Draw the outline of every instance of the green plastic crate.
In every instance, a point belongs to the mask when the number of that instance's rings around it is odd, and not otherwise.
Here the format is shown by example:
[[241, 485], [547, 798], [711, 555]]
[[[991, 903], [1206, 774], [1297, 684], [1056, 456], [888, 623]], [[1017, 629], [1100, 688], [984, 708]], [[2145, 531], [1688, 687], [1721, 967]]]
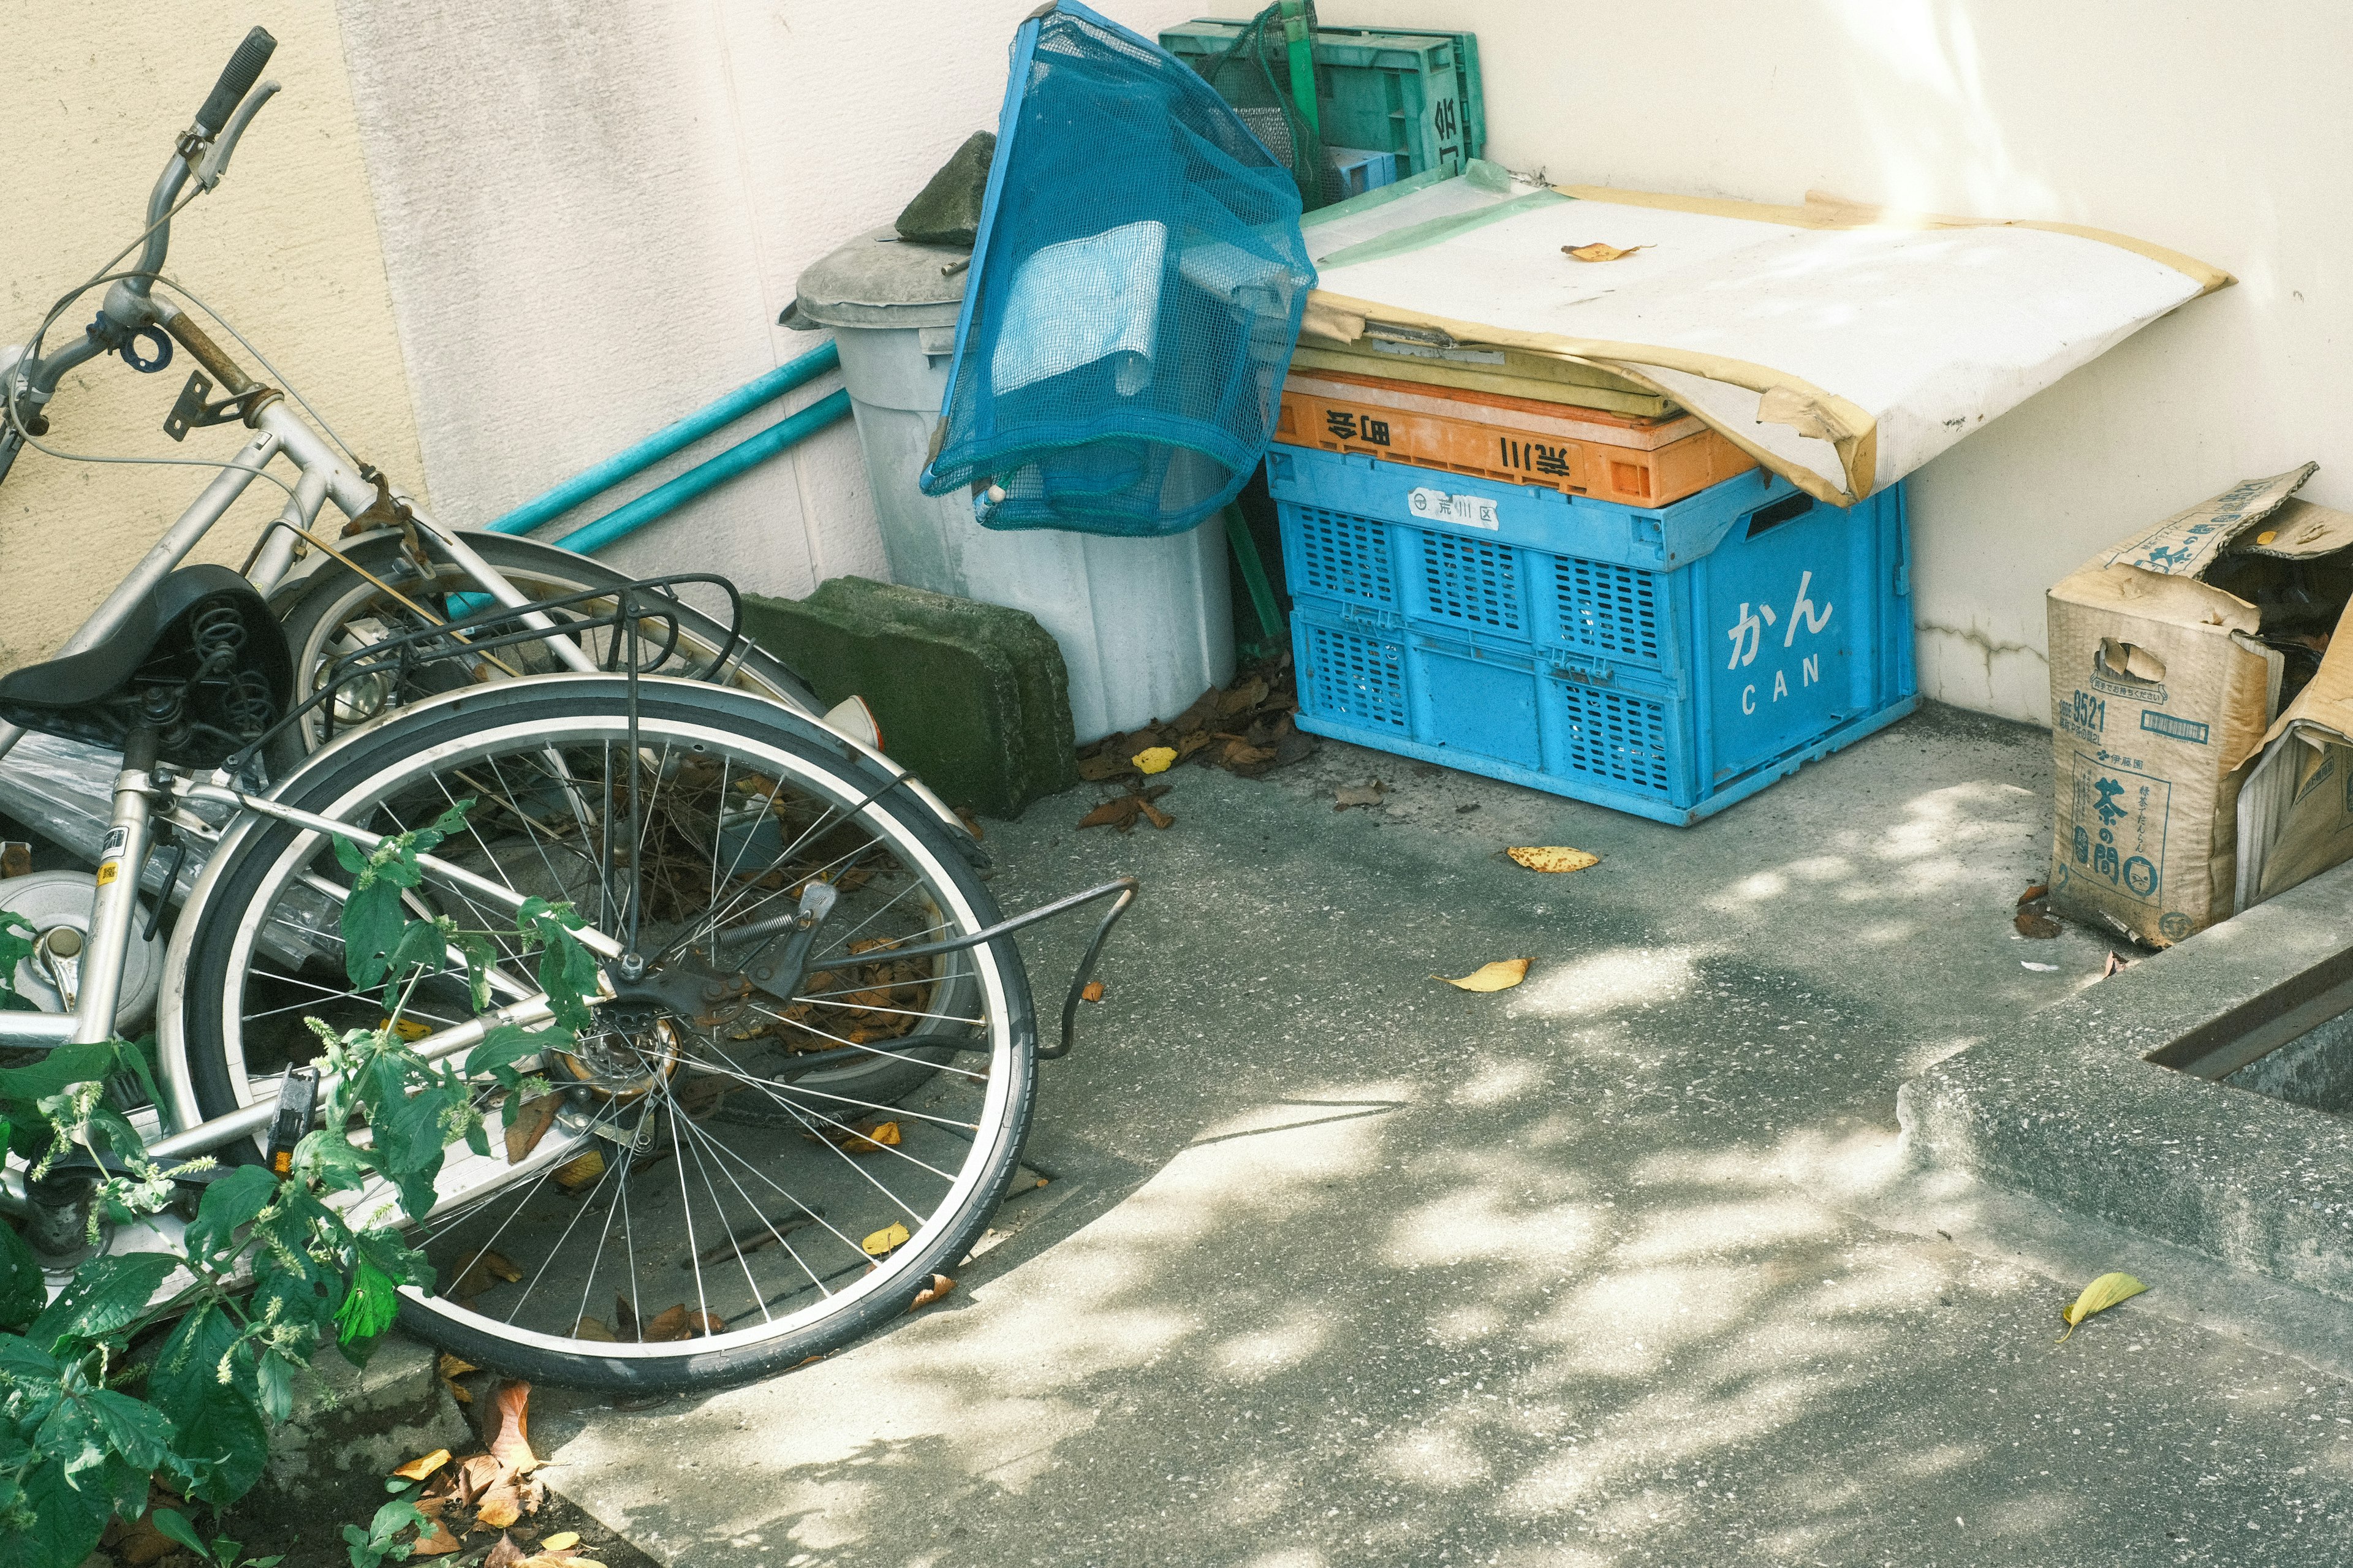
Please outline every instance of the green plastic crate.
[[[1463, 35], [1320, 27], [1313, 35], [1321, 139], [1324, 144], [1394, 153], [1399, 159], [1398, 178], [1437, 170], [1454, 174], [1483, 147], [1483, 106], [1478, 103], [1474, 40], [1464, 66]], [[1221, 95], [1239, 110], [1280, 108], [1288, 101], [1290, 72], [1278, 36], [1266, 61], [1273, 84], [1249, 50], [1236, 56], [1214, 82]], [[1207, 77], [1248, 23], [1198, 18], [1159, 34], [1161, 46]]]

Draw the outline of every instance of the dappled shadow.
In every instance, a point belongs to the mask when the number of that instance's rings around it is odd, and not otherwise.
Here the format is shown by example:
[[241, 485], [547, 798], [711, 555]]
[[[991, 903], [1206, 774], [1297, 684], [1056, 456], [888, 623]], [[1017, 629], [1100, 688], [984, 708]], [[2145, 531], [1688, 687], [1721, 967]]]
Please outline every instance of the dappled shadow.
[[[1814, 769], [1764, 799], [1788, 808], [1688, 831], [1622, 830], [1603, 867], [1572, 879], [1535, 878], [1437, 828], [1388, 829], [1295, 792], [1187, 776], [1176, 830], [1117, 846], [1147, 882], [1079, 1054], [1049, 1074], [1033, 1149], [1073, 1194], [974, 1267], [950, 1305], [784, 1379], [625, 1422], [594, 1422], [559, 1455], [579, 1496], [682, 1563], [1227, 1563], [1271, 1568], [1365, 1563], [2324, 1562], [2340, 1536], [2353, 1408], [2339, 1387], [2143, 1310], [2120, 1310], [2054, 1352], [2056, 1290], [2017, 1268], [1868, 1226], [1822, 1201], [1892, 1170], [1894, 1090], [1918, 1054], [1990, 1031], [2012, 1012], [2006, 883], [2040, 854], [2040, 821], [1985, 826], [2018, 771], [1907, 745], [1901, 727], [1881, 747], [1874, 805]], [[997, 830], [1008, 902], [1084, 884], [1104, 852], [1042, 821]], [[1936, 961], [1858, 936], [1946, 893], [1973, 906]], [[1428, 981], [1431, 969], [1522, 952], [1539, 960], [1527, 985], [1471, 997]], [[1489, 847], [1568, 809], [1482, 784]], [[1067, 970], [1066, 935], [1032, 949], [1041, 984]], [[1788, 833], [1809, 818], [1856, 836], [1854, 847]], [[1810, 874], [1839, 855], [1868, 869]]]

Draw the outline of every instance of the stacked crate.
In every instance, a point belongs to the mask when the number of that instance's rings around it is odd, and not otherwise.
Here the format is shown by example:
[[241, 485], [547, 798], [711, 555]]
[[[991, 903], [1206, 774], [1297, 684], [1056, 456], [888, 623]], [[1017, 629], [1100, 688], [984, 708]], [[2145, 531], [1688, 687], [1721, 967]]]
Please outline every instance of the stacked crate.
[[1303, 345], [1286, 382], [1268, 477], [1282, 530], [1303, 729], [1680, 824], [1692, 824], [1915, 708], [1908, 590], [1908, 547], [1901, 487], [1844, 510], [1813, 500], [1651, 388], [1600, 368], [1521, 351], [1366, 340], [1343, 349]]

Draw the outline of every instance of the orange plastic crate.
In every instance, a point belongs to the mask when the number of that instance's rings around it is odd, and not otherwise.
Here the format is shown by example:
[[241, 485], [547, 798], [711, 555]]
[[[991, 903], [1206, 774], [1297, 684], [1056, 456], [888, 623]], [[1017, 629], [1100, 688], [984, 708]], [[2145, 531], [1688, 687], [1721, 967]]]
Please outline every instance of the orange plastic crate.
[[1275, 441], [1328, 451], [1356, 453], [1647, 508], [1664, 506], [1757, 466], [1756, 460], [1694, 416], [1632, 416], [1513, 396], [1320, 370], [1293, 374], [1284, 384]]

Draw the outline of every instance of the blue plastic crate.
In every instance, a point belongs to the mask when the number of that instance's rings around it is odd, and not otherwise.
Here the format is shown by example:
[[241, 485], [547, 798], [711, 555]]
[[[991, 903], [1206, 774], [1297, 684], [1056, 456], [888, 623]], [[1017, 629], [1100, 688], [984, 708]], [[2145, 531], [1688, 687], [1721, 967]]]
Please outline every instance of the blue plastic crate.
[[1266, 460], [1292, 593], [1302, 728], [1687, 826], [1916, 708], [1904, 494], [1900, 486], [1844, 510], [1819, 502], [1767, 470], [1741, 475], [1664, 509], [1644, 510], [1371, 458], [1278, 447]]

